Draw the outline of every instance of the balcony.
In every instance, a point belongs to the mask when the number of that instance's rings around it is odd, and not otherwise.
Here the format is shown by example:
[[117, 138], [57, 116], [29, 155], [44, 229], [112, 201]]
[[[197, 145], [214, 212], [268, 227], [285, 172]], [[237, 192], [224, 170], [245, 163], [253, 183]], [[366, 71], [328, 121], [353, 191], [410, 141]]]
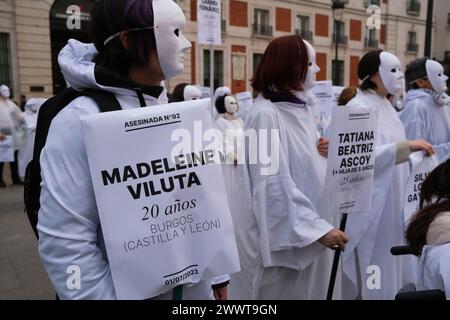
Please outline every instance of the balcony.
[[380, 2], [382, 1], [378, 0], [364, 0], [364, 7], [367, 8], [372, 5], [380, 6]]
[[308, 30], [305, 30], [295, 29], [295, 34], [300, 36], [305, 40], [311, 42], [313, 41], [313, 32]]
[[348, 36], [343, 35], [339, 34], [338, 34], [336, 39], [336, 34], [333, 34], [333, 44], [336, 44], [336, 40], [338, 45], [342, 45], [344, 46], [348, 45]]
[[408, 15], [416, 16], [420, 16], [421, 10], [421, 3], [417, 0], [407, 0], [406, 6], [406, 10]]
[[273, 27], [268, 25], [257, 24], [253, 24], [253, 30], [252, 34], [257, 37], [272, 38], [273, 36]]
[[377, 39], [373, 38], [365, 38], [364, 45], [365, 48], [368, 49], [378, 49], [379, 45], [379, 41]]
[[408, 53], [412, 53], [417, 54], [419, 50], [419, 45], [416, 43], [407, 43], [407, 47], [406, 50]]

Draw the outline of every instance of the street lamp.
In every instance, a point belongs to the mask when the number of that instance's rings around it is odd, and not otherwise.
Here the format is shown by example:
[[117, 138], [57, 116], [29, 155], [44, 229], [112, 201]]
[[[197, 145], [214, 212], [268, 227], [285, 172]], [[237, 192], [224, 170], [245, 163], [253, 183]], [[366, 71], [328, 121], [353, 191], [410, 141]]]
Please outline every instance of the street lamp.
[[339, 69], [338, 62], [339, 56], [338, 54], [339, 44], [338, 23], [342, 22], [344, 14], [345, 4], [344, 0], [332, 0], [332, 8], [334, 23], [335, 48], [335, 64], [333, 84], [337, 86], [339, 77], [338, 78]]

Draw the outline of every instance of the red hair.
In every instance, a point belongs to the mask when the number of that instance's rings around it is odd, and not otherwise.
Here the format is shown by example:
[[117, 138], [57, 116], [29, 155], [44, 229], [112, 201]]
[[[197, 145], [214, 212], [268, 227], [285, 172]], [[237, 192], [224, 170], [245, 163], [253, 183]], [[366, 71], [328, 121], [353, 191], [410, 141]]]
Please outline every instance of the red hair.
[[267, 100], [267, 92], [272, 89], [283, 93], [292, 94], [291, 91], [302, 91], [304, 82], [307, 74], [309, 63], [309, 56], [307, 48], [302, 38], [297, 35], [279, 37], [271, 41], [264, 54], [261, 61], [256, 70], [252, 80], [252, 86], [257, 92], [262, 93]]

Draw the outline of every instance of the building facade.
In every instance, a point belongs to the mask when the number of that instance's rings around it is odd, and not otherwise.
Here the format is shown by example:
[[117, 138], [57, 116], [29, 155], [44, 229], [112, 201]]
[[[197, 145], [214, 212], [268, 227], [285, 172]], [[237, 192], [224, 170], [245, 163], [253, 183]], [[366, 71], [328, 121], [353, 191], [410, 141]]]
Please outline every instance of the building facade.
[[[330, 0], [222, 0], [222, 27], [223, 44], [214, 48], [215, 86], [225, 85], [231, 87], [234, 93], [250, 90], [250, 79], [266, 47], [273, 37], [298, 33], [312, 43], [318, 52], [318, 63], [322, 70], [318, 76], [320, 80], [336, 78], [339, 85], [358, 85], [356, 70], [360, 57], [369, 50], [381, 48], [396, 54], [405, 64], [423, 54], [424, 48], [426, 9], [427, 0], [347, 0], [343, 20], [335, 25]], [[90, 10], [95, 0], [0, 0], [0, 81], [9, 84], [15, 93], [30, 96], [50, 96], [65, 86], [57, 62], [57, 54], [69, 37], [87, 41], [87, 28]], [[197, 24], [197, 0], [176, 0], [185, 12], [188, 23], [186, 34], [193, 44], [192, 48], [188, 53], [190, 59], [186, 59], [185, 73], [166, 83], [169, 90], [182, 81], [209, 87], [210, 47], [198, 45], [196, 40]], [[366, 11], [369, 5], [378, 5], [381, 10], [380, 29], [368, 30], [365, 24], [374, 17]], [[73, 10], [72, 4], [81, 9], [81, 28], [70, 28], [67, 21]], [[335, 43], [336, 39], [338, 43], [338, 61], [335, 61]], [[441, 0], [450, 7], [449, 1]]]

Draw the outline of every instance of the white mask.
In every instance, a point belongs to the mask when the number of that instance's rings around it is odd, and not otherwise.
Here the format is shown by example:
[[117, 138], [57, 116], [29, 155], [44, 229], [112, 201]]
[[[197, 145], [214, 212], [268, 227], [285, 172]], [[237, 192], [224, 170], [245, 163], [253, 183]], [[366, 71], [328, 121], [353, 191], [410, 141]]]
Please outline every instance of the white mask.
[[437, 93], [442, 94], [446, 92], [447, 90], [447, 83], [448, 78], [444, 73], [444, 69], [442, 65], [438, 62], [433, 60], [427, 60], [426, 65], [427, 76], [433, 88]]
[[153, 0], [154, 26], [155, 24], [154, 30], [159, 61], [162, 70], [165, 78], [167, 80], [183, 72], [184, 68], [184, 54], [191, 46], [191, 44], [182, 33], [186, 26], [186, 20], [181, 8], [172, 0]]
[[7, 100], [8, 99], [9, 99], [11, 95], [9, 87], [8, 87], [5, 85], [1, 85], [0, 88], [0, 93], [1, 97], [2, 97]]
[[308, 68], [307, 76], [306, 77], [305, 82], [303, 86], [304, 91], [308, 91], [315, 87], [316, 80], [316, 74], [320, 72], [320, 68], [316, 63], [316, 52], [312, 45], [308, 42], [304, 40], [303, 40], [307, 48], [309, 57]]
[[196, 87], [191, 85], [187, 85], [184, 90], [183, 97], [184, 97], [184, 101], [188, 101], [201, 99], [202, 95], [201, 90]]
[[382, 80], [386, 89], [390, 94], [395, 95], [401, 91], [403, 87], [404, 74], [401, 70], [401, 63], [399, 59], [394, 55], [388, 52], [383, 52], [380, 54], [380, 58], [381, 64], [380, 62], [379, 72]]
[[239, 109], [238, 106], [237, 102], [235, 98], [231, 96], [226, 96], [224, 101], [226, 112], [230, 114], [233, 114], [237, 113]]

